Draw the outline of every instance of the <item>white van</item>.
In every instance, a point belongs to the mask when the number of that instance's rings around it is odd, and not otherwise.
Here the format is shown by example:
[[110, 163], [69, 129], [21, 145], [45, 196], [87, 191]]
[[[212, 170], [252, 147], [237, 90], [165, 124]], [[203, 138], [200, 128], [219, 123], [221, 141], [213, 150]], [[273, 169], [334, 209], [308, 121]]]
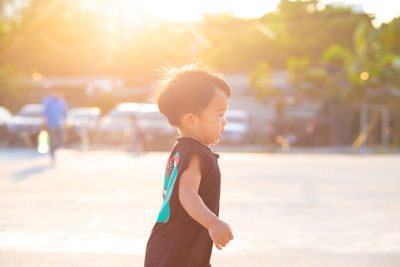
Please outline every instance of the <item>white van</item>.
[[250, 124], [250, 117], [248, 112], [244, 110], [232, 109], [234, 110], [227, 110], [225, 116], [227, 121], [227, 125], [225, 127], [225, 132], [222, 134], [221, 143], [239, 144], [246, 143], [248, 136]]

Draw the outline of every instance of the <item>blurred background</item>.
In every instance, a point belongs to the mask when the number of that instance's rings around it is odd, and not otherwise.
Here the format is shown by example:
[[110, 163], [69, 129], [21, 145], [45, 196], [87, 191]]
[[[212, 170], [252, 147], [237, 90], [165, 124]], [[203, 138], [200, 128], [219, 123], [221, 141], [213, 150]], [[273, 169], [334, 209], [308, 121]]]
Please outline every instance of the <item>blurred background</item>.
[[211, 66], [223, 74], [233, 91], [228, 118], [229, 123], [221, 143], [228, 145], [257, 145], [272, 151], [294, 147], [351, 147], [355, 150], [365, 147], [400, 147], [400, 4], [387, 1], [345, 1], [339, 2], [317, 1], [250, 1], [246, 4], [205, 1], [200, 3], [175, 1], [75, 0], [1, 0], [0, 5], [0, 141], [3, 147], [35, 147], [40, 127], [41, 102], [46, 95], [55, 90], [60, 91], [68, 105], [65, 145], [71, 147], [82, 145], [82, 136], [85, 136], [85, 146], [91, 148], [110, 146], [120, 148], [126, 148], [129, 129], [126, 119], [133, 114], [138, 117], [138, 124], [144, 134], [144, 149], [169, 149], [177, 134], [157, 112], [153, 97], [163, 67], [198, 62]]
[[[164, 167], [177, 133], [159, 112], [154, 100], [163, 68], [198, 62], [211, 67], [223, 74], [232, 91], [225, 132], [215, 150], [222, 155], [219, 160], [222, 176], [220, 217], [231, 225], [235, 238], [222, 252], [214, 249], [210, 263], [219, 267], [267, 266], [328, 267], [400, 267], [400, 2], [389, 0], [298, 1], [278, 0], [215, 1], [167, 0], [0, 0], [0, 267], [143, 266], [146, 243], [162, 202]], [[64, 144], [54, 162], [46, 155], [48, 136], [43, 135], [43, 99], [55, 92], [62, 95], [68, 106], [64, 127]]]

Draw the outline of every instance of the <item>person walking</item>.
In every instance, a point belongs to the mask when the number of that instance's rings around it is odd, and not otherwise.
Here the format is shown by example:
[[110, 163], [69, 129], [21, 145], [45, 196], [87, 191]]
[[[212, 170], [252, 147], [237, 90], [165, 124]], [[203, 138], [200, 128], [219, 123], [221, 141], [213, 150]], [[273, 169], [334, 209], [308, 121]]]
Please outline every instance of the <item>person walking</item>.
[[56, 158], [55, 156], [56, 152], [62, 145], [64, 137], [64, 121], [67, 115], [67, 105], [61, 94], [59, 92], [53, 91], [51, 95], [44, 98], [43, 103], [43, 123], [49, 135], [50, 143], [50, 155], [53, 162], [54, 162]]
[[138, 124], [137, 118], [135, 115], [131, 115], [130, 118], [130, 128], [129, 145], [129, 149], [131, 153], [135, 156], [139, 156], [141, 151], [143, 147], [143, 142], [142, 133], [140, 128]]

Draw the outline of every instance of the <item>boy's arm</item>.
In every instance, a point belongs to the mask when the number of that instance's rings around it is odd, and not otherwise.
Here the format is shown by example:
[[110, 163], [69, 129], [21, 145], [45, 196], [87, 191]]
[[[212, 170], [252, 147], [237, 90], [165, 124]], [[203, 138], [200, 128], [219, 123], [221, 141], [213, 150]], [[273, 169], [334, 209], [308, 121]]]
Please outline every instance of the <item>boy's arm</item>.
[[214, 243], [217, 249], [222, 249], [221, 246], [225, 247], [228, 242], [233, 239], [233, 236], [229, 225], [221, 220], [211, 211], [206, 206], [198, 194], [198, 191], [201, 179], [201, 164], [200, 157], [196, 152], [192, 157], [186, 170], [182, 173], [179, 184], [179, 199], [186, 212], [195, 220], [208, 229], [210, 236]]

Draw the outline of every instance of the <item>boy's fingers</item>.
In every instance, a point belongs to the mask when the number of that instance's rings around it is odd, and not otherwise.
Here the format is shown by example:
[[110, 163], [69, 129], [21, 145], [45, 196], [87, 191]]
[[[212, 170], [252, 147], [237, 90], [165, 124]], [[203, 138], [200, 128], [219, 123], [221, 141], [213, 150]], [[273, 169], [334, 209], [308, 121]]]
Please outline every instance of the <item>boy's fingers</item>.
[[215, 242], [214, 241], [215, 246], [218, 250], [222, 250], [221, 246], [217, 243]]
[[223, 239], [219, 238], [220, 239], [215, 240], [215, 244], [216, 243], [220, 246], [222, 246], [224, 242]]
[[233, 239], [233, 237], [231, 233], [230, 232], [226, 234], [222, 240], [225, 242], [223, 243], [229, 243], [229, 241]]
[[225, 238], [223, 241], [224, 246], [225, 245], [228, 244], [230, 240], [228, 239], [230, 238]]
[[232, 240], [233, 239], [233, 235], [231, 231], [229, 234], [229, 239]]

